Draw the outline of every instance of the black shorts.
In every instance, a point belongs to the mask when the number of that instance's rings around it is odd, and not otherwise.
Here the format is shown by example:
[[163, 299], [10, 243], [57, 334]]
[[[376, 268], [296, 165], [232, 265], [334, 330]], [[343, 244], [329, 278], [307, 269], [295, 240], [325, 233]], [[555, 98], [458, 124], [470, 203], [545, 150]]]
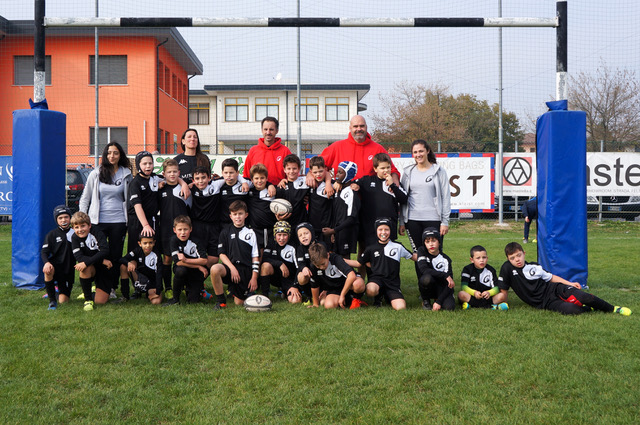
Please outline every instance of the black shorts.
[[73, 267], [69, 270], [64, 270], [63, 265], [51, 263], [54, 268], [54, 272], [53, 281], [57, 283], [59, 293], [68, 297], [70, 296], [74, 283], [75, 279], [75, 270]]
[[104, 264], [100, 263], [98, 264], [94, 264], [95, 270], [95, 282], [96, 288], [101, 290], [109, 294], [112, 289], [112, 285], [109, 278], [109, 274], [110, 272]]
[[380, 289], [378, 293], [384, 296], [387, 301], [391, 301], [397, 299], [404, 299], [403, 295], [400, 288], [399, 282], [395, 282], [389, 279], [379, 276], [373, 275], [368, 278], [368, 283], [376, 283]]
[[250, 296], [251, 294], [248, 288], [250, 280], [251, 280], [253, 271], [250, 267], [239, 265], [235, 265], [236, 269], [237, 269], [240, 276], [240, 282], [236, 283], [232, 281], [231, 275], [231, 271], [227, 265], [223, 264], [225, 268], [226, 274], [222, 279], [223, 283], [228, 285], [228, 289], [231, 294], [235, 297], [239, 299], [244, 300]]
[[[127, 241], [127, 252], [132, 252], [138, 245], [139, 238], [143, 228], [141, 224], [136, 216], [129, 215], [127, 227], [128, 240]], [[149, 222], [150, 226], [157, 232], [155, 217], [153, 217]], [[158, 248], [157, 243], [154, 250]], [[157, 242], [157, 233], [155, 236]]]
[[255, 233], [257, 238], [257, 242], [259, 249], [263, 250], [273, 238], [273, 232], [272, 234], [273, 229], [263, 229], [255, 228], [253, 229]]
[[193, 229], [192, 233], [194, 241], [200, 246], [200, 245], [204, 247], [208, 256], [218, 257], [218, 244], [220, 231], [220, 227], [218, 223], [212, 223], [193, 220]]

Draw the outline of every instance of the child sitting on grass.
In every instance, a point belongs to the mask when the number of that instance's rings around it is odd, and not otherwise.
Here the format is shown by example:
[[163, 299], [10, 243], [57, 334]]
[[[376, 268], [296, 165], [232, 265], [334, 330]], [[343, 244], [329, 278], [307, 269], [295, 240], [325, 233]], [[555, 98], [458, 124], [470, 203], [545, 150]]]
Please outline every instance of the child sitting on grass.
[[615, 306], [589, 293], [582, 291], [580, 283], [570, 282], [545, 270], [538, 263], [529, 263], [525, 261], [525, 253], [521, 245], [515, 241], [505, 245], [505, 254], [508, 259], [501, 268], [498, 280], [498, 285], [500, 289], [500, 301], [507, 301], [508, 288], [512, 288], [522, 301], [535, 308], [555, 311], [565, 314], [579, 314], [596, 310], [616, 313], [626, 316], [631, 315], [631, 310], [626, 307]]
[[461, 281], [462, 289], [458, 294], [458, 298], [462, 305], [462, 309], [477, 308], [490, 308], [502, 310], [508, 310], [508, 303], [496, 303], [496, 297], [501, 290], [497, 286], [497, 275], [495, 269], [487, 263], [488, 257], [486, 249], [480, 245], [476, 245], [470, 249], [470, 257], [471, 263], [464, 267], [461, 274]]

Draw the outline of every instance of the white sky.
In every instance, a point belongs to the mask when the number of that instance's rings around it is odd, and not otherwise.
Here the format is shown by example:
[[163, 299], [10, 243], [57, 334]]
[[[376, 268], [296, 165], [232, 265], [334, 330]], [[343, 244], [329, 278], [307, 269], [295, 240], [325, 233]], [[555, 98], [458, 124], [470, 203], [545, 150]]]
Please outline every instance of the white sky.
[[[491, 103], [498, 102], [498, 30], [486, 28], [395, 29], [383, 28], [302, 28], [302, 83], [363, 83], [371, 85], [371, 91], [363, 100], [370, 108], [365, 114], [383, 113], [379, 99], [392, 91], [395, 83], [404, 82], [427, 85], [436, 84], [448, 86], [452, 94], [471, 93]], [[296, 81], [296, 29], [292, 28], [181, 28], [181, 32], [204, 66], [204, 75], [191, 79], [190, 88], [198, 89], [207, 84], [255, 84], [272, 82], [276, 74], [281, 73], [284, 80]], [[569, 73], [574, 75], [580, 71], [591, 71], [601, 64], [640, 71], [640, 2], [629, 0], [619, 1], [569, 0]], [[515, 111], [523, 124], [547, 110], [543, 104], [555, 95], [555, 29], [545, 28], [527, 29], [503, 28], [503, 63], [504, 111]], [[444, 2], [431, 0], [388, 1], [300, 0], [302, 17], [498, 17], [498, 0], [452, 0]], [[296, 0], [230, 1], [192, 0], [181, 2], [173, 0], [99, 0], [99, 16], [106, 17], [180, 16], [185, 17], [283, 17], [296, 15]], [[556, 5], [555, 0], [502, 0], [503, 17], [554, 17]], [[47, 0], [47, 16], [95, 16], [95, 0]], [[8, 19], [33, 19], [33, 3], [29, 0], [1, 0], [0, 15]]]

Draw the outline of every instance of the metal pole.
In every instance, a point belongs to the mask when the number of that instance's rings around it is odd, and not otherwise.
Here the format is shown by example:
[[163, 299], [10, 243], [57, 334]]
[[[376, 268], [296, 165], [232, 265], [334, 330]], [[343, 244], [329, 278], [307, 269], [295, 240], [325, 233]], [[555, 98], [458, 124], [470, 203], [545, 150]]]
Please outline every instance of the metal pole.
[[[502, 85], [503, 81], [502, 70], [503, 72], [502, 59], [502, 29], [501, 26], [498, 30], [498, 39], [499, 77], [499, 126], [498, 131], [499, 145], [497, 166], [498, 170], [498, 183], [497, 188], [499, 196], [499, 224], [503, 225], [503, 217], [504, 213], [503, 208], [504, 203], [503, 194], [503, 135], [502, 112], [502, 93], [503, 89]], [[498, 7], [499, 5], [498, 16], [502, 17], [502, 1], [498, 0]]]
[[[99, 164], [99, 155], [98, 151], [99, 143], [99, 70], [99, 48], [98, 27], [94, 27], [94, 44], [95, 42], [94, 51], [94, 72], [95, 94], [95, 116], [94, 139], [94, 157], [95, 155], [94, 164], [95, 168], [98, 168]], [[95, 0], [95, 11], [96, 19], [99, 15], [99, 0]]]
[[45, 0], [35, 0], [34, 7], [34, 77], [34, 102], [42, 102], [45, 98], [45, 84], [46, 80], [45, 59], [45, 29], [44, 25], [45, 11]]
[[567, 99], [567, 92], [566, 77], [568, 66], [567, 54], [568, 50], [567, 41], [568, 41], [567, 30], [568, 23], [567, 18], [567, 0], [557, 0], [556, 7], [558, 23], [556, 30], [556, 58], [557, 62], [556, 67], [556, 100]]
[[[300, 56], [301, 52], [300, 45], [300, 27], [297, 27], [297, 100], [298, 98], [297, 107], [298, 124], [297, 135], [297, 145], [296, 152], [298, 157], [301, 158], [301, 136], [302, 130], [301, 121], [302, 123], [300, 111], [301, 113], [301, 73]], [[297, 17], [300, 18], [300, 0], [297, 0]]]

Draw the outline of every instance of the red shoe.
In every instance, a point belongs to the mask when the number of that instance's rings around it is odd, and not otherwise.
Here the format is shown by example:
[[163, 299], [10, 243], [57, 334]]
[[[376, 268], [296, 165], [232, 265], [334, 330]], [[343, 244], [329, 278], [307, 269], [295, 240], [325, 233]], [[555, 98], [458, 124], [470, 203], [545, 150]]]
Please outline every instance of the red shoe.
[[354, 298], [351, 303], [350, 309], [356, 309], [368, 305], [367, 303], [359, 299], [355, 298]]

